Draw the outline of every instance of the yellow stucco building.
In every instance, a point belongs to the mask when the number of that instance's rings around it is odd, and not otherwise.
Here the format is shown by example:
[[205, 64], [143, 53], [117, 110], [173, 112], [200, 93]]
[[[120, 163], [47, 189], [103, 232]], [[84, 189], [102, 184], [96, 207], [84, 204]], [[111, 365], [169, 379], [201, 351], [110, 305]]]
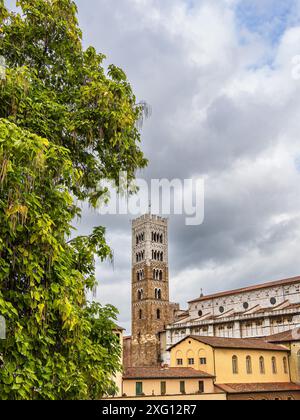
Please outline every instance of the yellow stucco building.
[[223, 400], [227, 398], [225, 394], [222, 390], [214, 388], [214, 376], [204, 372], [190, 368], [178, 367], [166, 367], [158, 368], [150, 367], [148, 368], [131, 368], [127, 369], [123, 376], [123, 397], [127, 398], [158, 399], [179, 399], [204, 400]]
[[278, 344], [282, 345], [288, 349], [290, 353], [289, 358], [290, 362], [291, 380], [296, 383], [300, 384], [300, 328], [299, 328], [271, 336], [267, 337], [267, 341], [271, 343]]
[[254, 339], [229, 339], [213, 337], [204, 337], [192, 336], [185, 339], [170, 349], [171, 355], [171, 366], [174, 367], [178, 366], [191, 367], [208, 373], [216, 377], [216, 384], [229, 383], [251, 383], [290, 382], [289, 357], [289, 353], [287, 349], [282, 346], [267, 343], [263, 341]]
[[210, 337], [189, 336], [170, 348], [171, 367], [188, 367], [205, 372], [215, 377], [215, 386], [226, 393], [228, 399], [300, 399], [300, 386], [292, 382], [289, 357], [290, 353], [289, 349], [283, 346], [256, 339], [238, 339]]

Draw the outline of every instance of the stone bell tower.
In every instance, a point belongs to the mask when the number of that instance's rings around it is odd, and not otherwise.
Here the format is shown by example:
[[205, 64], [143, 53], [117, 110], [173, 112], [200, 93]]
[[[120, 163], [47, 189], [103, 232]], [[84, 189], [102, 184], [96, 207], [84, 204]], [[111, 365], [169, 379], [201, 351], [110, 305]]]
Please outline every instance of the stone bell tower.
[[131, 355], [133, 367], [144, 367], [157, 366], [161, 363], [160, 352], [159, 332], [164, 331], [165, 326], [173, 322], [179, 305], [170, 304], [169, 297], [168, 240], [168, 220], [151, 214], [147, 214], [133, 221], [132, 226], [132, 328]]

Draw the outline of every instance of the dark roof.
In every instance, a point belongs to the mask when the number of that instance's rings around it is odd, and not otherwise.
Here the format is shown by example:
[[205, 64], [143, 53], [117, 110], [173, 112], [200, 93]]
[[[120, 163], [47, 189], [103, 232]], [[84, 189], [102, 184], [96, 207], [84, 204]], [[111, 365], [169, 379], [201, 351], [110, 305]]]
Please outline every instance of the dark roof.
[[250, 349], [272, 351], [283, 351], [287, 352], [288, 351], [285, 347], [269, 343], [263, 340], [255, 339], [242, 339], [228, 338], [210, 337], [190, 336], [185, 338], [178, 343], [173, 345], [168, 351], [175, 347], [182, 342], [188, 339], [193, 339], [202, 343], [210, 346], [214, 348], [219, 348], [242, 349]]
[[250, 393], [273, 392], [281, 392], [300, 391], [300, 385], [292, 383], [253, 383], [247, 384], [243, 383], [241, 384], [217, 384], [216, 386], [227, 393], [231, 394]]
[[194, 303], [204, 301], [211, 299], [214, 299], [236, 294], [244, 293], [267, 288], [272, 287], [288, 285], [296, 283], [300, 283], [300, 276], [297, 277], [291, 278], [290, 278], [278, 281], [275, 281], [248, 287], [223, 292], [206, 296], [200, 297], [197, 299], [191, 301], [188, 303]]
[[284, 343], [296, 341], [300, 341], [300, 328], [295, 328], [297, 329], [290, 330], [286, 332], [281, 333], [266, 337], [266, 341], [270, 342], [271, 343]]
[[151, 367], [147, 368], [127, 368], [123, 375], [123, 379], [178, 379], [185, 378], [189, 379], [194, 378], [214, 378], [214, 376], [201, 371], [197, 371], [191, 368], [160, 368]]

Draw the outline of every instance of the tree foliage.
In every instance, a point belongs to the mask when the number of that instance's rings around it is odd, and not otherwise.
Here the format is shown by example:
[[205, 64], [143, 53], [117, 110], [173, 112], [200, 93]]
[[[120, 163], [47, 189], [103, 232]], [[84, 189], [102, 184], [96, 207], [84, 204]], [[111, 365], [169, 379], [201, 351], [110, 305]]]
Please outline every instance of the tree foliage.
[[86, 302], [86, 291], [95, 287], [95, 258], [105, 259], [111, 257], [111, 252], [105, 240], [105, 230], [101, 227], [95, 228], [91, 235], [67, 241], [72, 231], [72, 219], [81, 215], [74, 199], [87, 200], [94, 206], [102, 193], [97, 186], [103, 178], [118, 181], [120, 171], [127, 171], [129, 181], [134, 179], [136, 170], [147, 163], [139, 147], [140, 137], [137, 124], [143, 110], [137, 103], [123, 70], [111, 65], [106, 73], [103, 66], [104, 56], [96, 52], [94, 48], [83, 49], [74, 1], [68, 0], [21, 0], [16, 3], [21, 9], [21, 13], [8, 12], [0, 0], [0, 56], [6, 57], [6, 80], [0, 80], [0, 312], [7, 321], [7, 339], [0, 342], [0, 353], [4, 363], [0, 371], [0, 399], [95, 399], [114, 389], [112, 378], [119, 368], [120, 346], [114, 332], [117, 309], [110, 306], [104, 307]]

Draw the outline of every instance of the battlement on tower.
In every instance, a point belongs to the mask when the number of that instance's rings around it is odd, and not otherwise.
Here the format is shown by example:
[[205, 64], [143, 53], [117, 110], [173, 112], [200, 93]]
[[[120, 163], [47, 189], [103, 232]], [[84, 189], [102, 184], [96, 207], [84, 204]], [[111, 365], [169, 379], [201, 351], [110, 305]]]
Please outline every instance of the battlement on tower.
[[145, 214], [133, 220], [132, 221], [132, 226], [135, 227], [143, 223], [148, 222], [152, 222], [161, 224], [165, 225], [168, 224], [168, 219], [157, 215], [149, 214]]

